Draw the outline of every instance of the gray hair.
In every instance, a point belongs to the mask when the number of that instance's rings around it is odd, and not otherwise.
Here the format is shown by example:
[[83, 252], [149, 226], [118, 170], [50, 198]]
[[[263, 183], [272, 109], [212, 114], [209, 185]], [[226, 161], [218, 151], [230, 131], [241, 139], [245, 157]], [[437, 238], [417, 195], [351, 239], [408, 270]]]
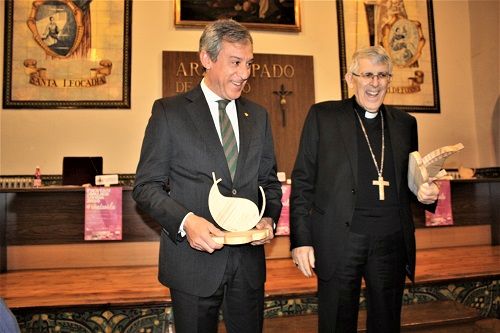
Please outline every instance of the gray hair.
[[355, 52], [352, 57], [352, 61], [349, 67], [349, 73], [357, 73], [359, 66], [359, 59], [370, 59], [373, 63], [378, 64], [384, 64], [388, 65], [389, 74], [392, 73], [393, 66], [392, 61], [390, 57], [386, 51], [382, 46], [372, 46], [360, 49]]
[[252, 38], [248, 29], [239, 23], [231, 19], [220, 19], [207, 25], [200, 38], [199, 45], [199, 51], [206, 51], [212, 61], [216, 61], [222, 46], [222, 42], [225, 41], [232, 43], [248, 43], [253, 44]]

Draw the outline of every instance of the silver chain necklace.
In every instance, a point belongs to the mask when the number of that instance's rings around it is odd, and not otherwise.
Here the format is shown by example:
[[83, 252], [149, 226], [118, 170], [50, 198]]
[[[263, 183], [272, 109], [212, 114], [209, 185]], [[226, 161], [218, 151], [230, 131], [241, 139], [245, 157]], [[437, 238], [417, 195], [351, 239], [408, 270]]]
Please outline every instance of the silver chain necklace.
[[369, 148], [370, 153], [378, 174], [378, 179], [372, 181], [372, 185], [379, 186], [379, 200], [385, 200], [385, 195], [384, 186], [389, 186], [389, 182], [384, 180], [383, 176], [383, 172], [385, 151], [385, 146], [384, 123], [384, 119], [382, 111], [380, 111], [381, 120], [382, 138], [381, 161], [380, 169], [377, 161], [370, 142], [368, 135], [361, 118], [355, 109], [355, 113], [359, 121], [362, 130]]

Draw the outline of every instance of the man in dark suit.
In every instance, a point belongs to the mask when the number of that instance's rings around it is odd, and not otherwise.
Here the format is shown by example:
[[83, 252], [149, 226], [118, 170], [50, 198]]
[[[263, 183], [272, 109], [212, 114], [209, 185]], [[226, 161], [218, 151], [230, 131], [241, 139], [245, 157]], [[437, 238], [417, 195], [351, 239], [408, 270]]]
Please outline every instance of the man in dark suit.
[[[362, 277], [366, 282], [367, 332], [391, 333], [400, 331], [400, 313], [406, 273], [413, 279], [415, 264], [415, 247], [414, 228], [410, 206], [412, 196], [407, 184], [409, 154], [418, 149], [416, 119], [406, 113], [382, 104], [391, 79], [392, 67], [390, 58], [382, 47], [370, 47], [356, 52], [345, 79], [354, 92], [355, 97], [345, 100], [319, 103], [312, 106], [304, 124], [299, 150], [292, 175], [291, 210], [291, 244], [293, 260], [306, 277], [311, 277], [314, 269], [318, 279], [319, 332], [356, 333], [361, 283]], [[419, 201], [428, 205], [437, 199], [438, 189], [434, 183], [425, 183], [417, 193]]]
[[[146, 130], [137, 171], [133, 195], [138, 204], [162, 225], [159, 264], [159, 280], [170, 289], [173, 305], [174, 320], [177, 333], [198, 332], [216, 332], [219, 310], [222, 305], [227, 332], [261, 332], [263, 321], [264, 282], [266, 273], [264, 247], [273, 237], [274, 222], [278, 220], [281, 209], [281, 187], [277, 175], [270, 120], [264, 108], [240, 96], [251, 71], [253, 60], [253, 46], [252, 39], [247, 29], [233, 20], [219, 20], [208, 25], [201, 36], [199, 54], [205, 73], [202, 83], [185, 94], [157, 100], [153, 105], [152, 114]], [[222, 180], [218, 185], [221, 194], [228, 197], [242, 197], [259, 204], [259, 185], [264, 189], [266, 200], [264, 216], [255, 228], [269, 230], [269, 236], [259, 241], [236, 246], [223, 246], [215, 242], [211, 237], [223, 235], [210, 214], [208, 203], [209, 190], [213, 184], [212, 172]]]

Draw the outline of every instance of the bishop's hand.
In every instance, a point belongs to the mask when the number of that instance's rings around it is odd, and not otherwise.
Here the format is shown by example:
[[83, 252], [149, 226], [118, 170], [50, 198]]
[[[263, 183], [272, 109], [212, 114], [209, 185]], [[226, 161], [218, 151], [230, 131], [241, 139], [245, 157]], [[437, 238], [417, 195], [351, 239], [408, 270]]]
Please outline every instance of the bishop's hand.
[[431, 204], [437, 200], [439, 193], [439, 189], [437, 185], [433, 182], [431, 180], [430, 182], [426, 182], [421, 185], [420, 186], [418, 190], [417, 197], [417, 198], [421, 203], [426, 204]]
[[314, 275], [313, 270], [315, 267], [315, 259], [314, 250], [312, 246], [300, 246], [292, 249], [292, 258], [294, 263], [301, 272], [307, 277], [311, 277]]

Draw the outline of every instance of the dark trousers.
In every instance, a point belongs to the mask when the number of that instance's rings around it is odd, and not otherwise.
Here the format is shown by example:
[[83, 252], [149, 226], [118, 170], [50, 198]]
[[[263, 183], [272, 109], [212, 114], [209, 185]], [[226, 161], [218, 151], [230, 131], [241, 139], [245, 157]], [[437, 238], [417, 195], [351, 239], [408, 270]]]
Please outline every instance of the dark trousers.
[[400, 332], [400, 317], [405, 278], [405, 266], [406, 258], [403, 237], [401, 232], [385, 236], [361, 235], [350, 232], [343, 259], [337, 268], [333, 277], [327, 281], [318, 279], [319, 333], [356, 333], [358, 317], [361, 282], [362, 277], [366, 282], [367, 328], [367, 333], [395, 333]]
[[221, 305], [227, 333], [262, 333], [263, 320], [264, 286], [258, 289], [254, 289], [248, 284], [247, 277], [242, 273], [240, 249], [232, 246], [222, 282], [214, 294], [208, 297], [200, 297], [176, 290], [171, 289], [175, 329], [175, 333], [216, 333]]

